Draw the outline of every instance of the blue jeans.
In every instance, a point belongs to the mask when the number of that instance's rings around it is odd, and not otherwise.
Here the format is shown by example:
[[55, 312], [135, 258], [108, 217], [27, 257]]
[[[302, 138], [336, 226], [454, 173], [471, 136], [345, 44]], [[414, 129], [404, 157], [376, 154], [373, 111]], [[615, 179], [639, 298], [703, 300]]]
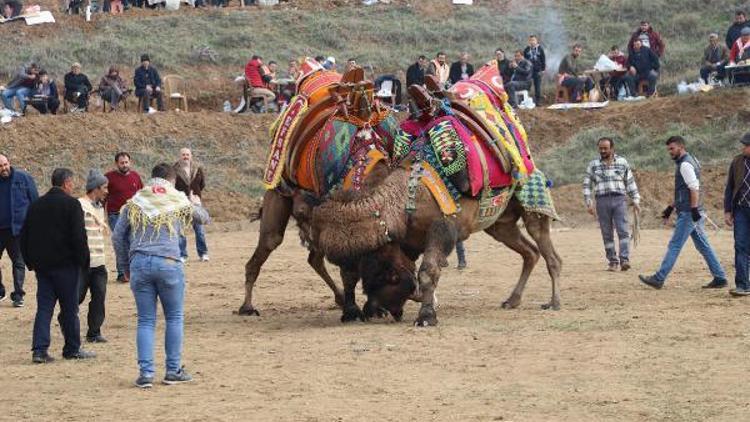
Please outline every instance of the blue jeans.
[[[203, 225], [193, 220], [192, 226], [194, 230], [195, 234], [196, 248], [199, 256], [208, 255], [208, 250], [205, 237], [205, 230]], [[185, 235], [181, 234], [179, 238], [179, 244], [181, 257], [188, 258], [187, 245], [187, 241]]]
[[165, 336], [166, 366], [166, 373], [174, 373], [180, 370], [184, 325], [184, 316], [183, 311], [185, 287], [183, 265], [180, 261], [150, 255], [136, 254], [131, 258], [130, 269], [130, 285], [135, 298], [138, 316], [137, 327], [137, 351], [140, 374], [149, 377], [154, 377], [154, 343], [157, 308], [157, 297], [161, 302], [166, 322]]
[[[119, 218], [119, 213], [108, 213], [108, 221], [110, 229], [114, 234], [114, 229], [116, 225]], [[117, 277], [119, 278], [123, 277], [125, 272], [124, 268], [124, 264], [122, 263], [115, 257], [116, 261]]]
[[735, 252], [735, 284], [738, 289], [750, 289], [749, 270], [748, 266], [750, 258], [750, 208], [746, 207], [736, 207], [734, 214], [734, 230]]
[[674, 266], [683, 246], [689, 237], [692, 238], [694, 244], [699, 253], [702, 255], [708, 266], [713, 277], [720, 279], [726, 280], [726, 275], [714, 251], [708, 241], [704, 225], [705, 217], [703, 217], [696, 223], [692, 221], [691, 213], [688, 211], [677, 213], [674, 231], [668, 245], [668, 249], [660, 268], [654, 276], [656, 280], [664, 282]]
[[9, 110], [14, 110], [13, 101], [13, 97], [17, 98], [19, 102], [20, 108], [19, 112], [23, 112], [25, 110], [27, 97], [31, 94], [31, 89], [26, 87], [17, 87], [15, 88], [7, 88], [2, 92], [3, 102], [4, 106]]

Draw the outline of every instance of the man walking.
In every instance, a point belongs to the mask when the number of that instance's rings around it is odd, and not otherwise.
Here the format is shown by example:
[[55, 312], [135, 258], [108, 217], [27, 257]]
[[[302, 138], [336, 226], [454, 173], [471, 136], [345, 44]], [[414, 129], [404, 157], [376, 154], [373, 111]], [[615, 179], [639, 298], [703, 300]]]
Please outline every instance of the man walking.
[[[14, 290], [11, 294], [11, 299], [14, 307], [23, 307], [25, 293], [23, 289], [25, 274], [25, 266], [20, 247], [19, 237], [27, 215], [27, 210], [31, 203], [38, 198], [38, 192], [33, 178], [27, 173], [12, 167], [8, 157], [0, 153], [0, 259], [6, 250], [12, 264], [12, 273]], [[2, 275], [0, 271], [0, 302], [6, 298], [6, 289], [2, 282]]]
[[189, 198], [173, 187], [177, 174], [172, 166], [164, 163], [155, 166], [146, 187], [142, 189], [123, 207], [122, 212], [126, 218], [119, 219], [113, 235], [116, 254], [126, 265], [126, 272], [130, 274], [130, 286], [135, 298], [138, 316], [137, 329], [137, 350], [140, 375], [134, 383], [138, 388], [149, 388], [153, 386], [154, 372], [154, 342], [157, 306], [157, 298], [161, 301], [166, 321], [165, 337], [166, 359], [166, 374], [163, 381], [166, 385], [192, 381], [192, 377], [181, 367], [181, 359], [184, 324], [183, 310], [185, 285], [183, 264], [180, 259], [179, 241], [174, 233], [181, 233], [191, 219], [203, 222], [208, 221], [208, 214], [200, 205], [200, 199], [194, 195]]
[[[187, 197], [194, 195], [201, 199], [202, 190], [205, 188], [205, 178], [203, 169], [201, 165], [193, 160], [192, 151], [188, 148], [184, 148], [180, 150], [180, 158], [174, 165], [176, 176], [175, 188], [179, 191], [183, 192]], [[196, 248], [200, 261], [209, 261], [208, 250], [205, 235], [205, 230], [201, 221], [197, 220], [193, 220], [192, 224], [195, 234]], [[184, 261], [188, 259], [187, 245], [187, 241], [184, 233], [181, 233], [179, 241], [181, 257]]]
[[724, 200], [725, 222], [728, 226], [733, 226], [735, 246], [735, 289], [730, 290], [730, 294], [737, 296], [750, 296], [750, 282], [748, 266], [750, 261], [750, 131], [741, 138], [742, 153], [734, 158], [729, 168]]
[[87, 243], [83, 212], [79, 201], [71, 196], [74, 190], [73, 172], [65, 168], [56, 168], [52, 174], [52, 187], [47, 193], [30, 205], [21, 237], [21, 248], [25, 262], [29, 270], [35, 271], [38, 284], [37, 291], [37, 311], [34, 324], [32, 352], [33, 363], [47, 363], [54, 360], [47, 352], [50, 345], [50, 325], [56, 302], [60, 302], [60, 322], [65, 341], [62, 354], [65, 359], [86, 359], [95, 357], [95, 353], [81, 349], [79, 319], [78, 315], [79, 295], [78, 285], [80, 270], [88, 268], [89, 252]]
[[703, 257], [707, 264], [713, 277], [711, 282], [703, 286], [703, 288], [724, 288], [727, 284], [726, 275], [714, 251], [709, 243], [704, 227], [705, 217], [700, 186], [700, 179], [701, 167], [698, 161], [687, 152], [684, 139], [680, 136], [671, 136], [666, 143], [669, 154], [676, 163], [674, 195], [674, 201], [661, 214], [666, 224], [673, 211], [677, 212], [674, 231], [668, 245], [668, 249], [659, 269], [653, 276], [639, 275], [639, 279], [645, 284], [657, 289], [661, 289], [668, 275], [671, 271], [686, 241], [690, 237], [698, 251]]
[[[116, 226], [122, 206], [139, 190], [143, 187], [142, 179], [136, 171], [131, 169], [132, 163], [130, 155], [126, 152], [118, 152], [115, 156], [115, 161], [116, 169], [106, 173], [105, 177], [108, 179], [108, 194], [106, 204], [106, 210], [108, 217], [109, 227], [113, 229]], [[116, 258], [117, 278], [118, 282], [128, 283], [124, 270], [124, 264]]]
[[88, 326], [86, 337], [87, 341], [97, 343], [107, 343], [106, 338], [101, 335], [101, 327], [105, 318], [105, 304], [107, 281], [107, 270], [105, 264], [104, 237], [109, 231], [104, 213], [103, 205], [108, 193], [108, 179], [98, 170], [93, 169], [89, 171], [86, 183], [86, 195], [79, 199], [83, 211], [89, 251], [89, 267], [82, 272], [79, 294], [79, 306], [85, 299], [87, 291], [90, 291], [91, 296], [87, 318]]
[[[603, 137], [597, 142], [600, 158], [593, 160], [589, 163], [583, 183], [583, 195], [589, 214], [596, 216], [600, 225], [608, 266], [608, 271], [627, 271], [631, 268], [629, 257], [629, 246], [630, 240], [629, 223], [627, 215], [627, 196], [631, 198], [636, 212], [640, 212], [640, 197], [634, 176], [629, 164], [625, 158], [615, 154], [615, 144], [611, 138]], [[617, 231], [619, 243], [619, 258], [614, 239], [613, 230]]]

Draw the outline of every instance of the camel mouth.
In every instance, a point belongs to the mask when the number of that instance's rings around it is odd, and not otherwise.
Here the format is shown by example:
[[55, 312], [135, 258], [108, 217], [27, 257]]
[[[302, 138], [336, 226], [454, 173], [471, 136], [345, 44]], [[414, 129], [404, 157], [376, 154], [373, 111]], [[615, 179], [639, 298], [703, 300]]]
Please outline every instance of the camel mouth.
[[391, 243], [375, 252], [364, 255], [360, 262], [360, 271], [362, 278], [364, 292], [372, 301], [388, 311], [397, 321], [402, 318], [404, 305], [417, 289], [417, 280], [415, 272], [415, 263], [408, 257], [404, 253], [398, 245]]

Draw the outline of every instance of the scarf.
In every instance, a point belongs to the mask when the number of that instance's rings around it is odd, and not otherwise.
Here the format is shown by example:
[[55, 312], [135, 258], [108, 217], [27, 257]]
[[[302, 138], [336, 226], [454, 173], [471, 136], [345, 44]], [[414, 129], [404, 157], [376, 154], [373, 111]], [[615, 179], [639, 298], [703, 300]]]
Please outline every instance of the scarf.
[[741, 38], [739, 38], [736, 42], [736, 44], [738, 48], [738, 53], [735, 59], [738, 63], [739, 62], [743, 60], [744, 53], [746, 49], [750, 48], [750, 41], [746, 42], [748, 43], [743, 43]]
[[139, 229], [144, 232], [147, 226], [152, 226], [153, 230], [152, 236], [158, 236], [161, 228], [166, 227], [171, 237], [177, 234], [175, 223], [180, 221], [183, 227], [192, 223], [192, 205], [185, 194], [175, 189], [172, 183], [160, 178], [153, 178], [127, 202], [129, 204], [127, 217], [134, 231]]

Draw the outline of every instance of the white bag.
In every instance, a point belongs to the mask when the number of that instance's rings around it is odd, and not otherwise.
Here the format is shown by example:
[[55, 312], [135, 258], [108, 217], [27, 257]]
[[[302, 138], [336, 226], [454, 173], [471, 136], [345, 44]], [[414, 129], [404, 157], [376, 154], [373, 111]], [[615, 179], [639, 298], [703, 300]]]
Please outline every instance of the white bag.
[[605, 55], [601, 55], [594, 66], [594, 69], [600, 71], [611, 71], [616, 70], [619, 68], [618, 64], [613, 61]]

